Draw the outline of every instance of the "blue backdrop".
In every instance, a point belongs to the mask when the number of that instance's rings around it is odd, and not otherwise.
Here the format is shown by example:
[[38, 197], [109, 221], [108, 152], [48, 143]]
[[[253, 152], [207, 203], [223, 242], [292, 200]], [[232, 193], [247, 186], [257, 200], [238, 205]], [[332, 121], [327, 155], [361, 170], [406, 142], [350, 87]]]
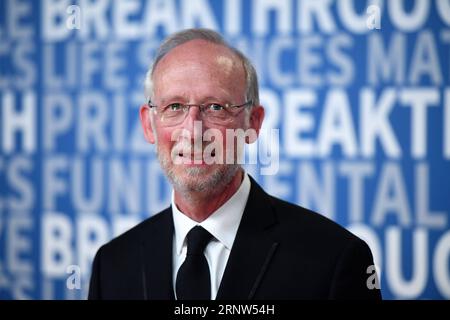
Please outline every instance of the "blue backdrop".
[[152, 146], [144, 142], [138, 118], [138, 108], [145, 100], [143, 89], [144, 75], [161, 40], [170, 33], [188, 27], [208, 27], [216, 30], [251, 58], [259, 73], [261, 99], [267, 114], [261, 146], [271, 145], [272, 151], [258, 148], [259, 165], [247, 165], [247, 170], [272, 194], [321, 212], [365, 239], [372, 249], [381, 279], [382, 294], [389, 299], [450, 299], [450, 233], [449, 229], [450, 193], [450, 0], [387, 1], [317, 0], [215, 0], [43, 1], [7, 0], [0, 2], [0, 299], [80, 299], [86, 297], [92, 257], [100, 245], [168, 205], [171, 191], [160, 169]]

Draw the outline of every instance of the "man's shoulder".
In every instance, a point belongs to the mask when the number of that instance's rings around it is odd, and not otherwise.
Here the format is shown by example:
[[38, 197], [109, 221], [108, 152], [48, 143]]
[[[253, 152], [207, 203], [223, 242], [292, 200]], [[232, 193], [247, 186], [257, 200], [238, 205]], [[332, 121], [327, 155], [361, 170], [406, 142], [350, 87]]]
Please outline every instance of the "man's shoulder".
[[333, 243], [336, 245], [346, 245], [350, 241], [363, 241], [341, 225], [329, 218], [321, 214], [301, 206], [281, 199], [273, 196], [269, 194], [269, 198], [273, 209], [275, 211], [279, 226], [283, 233], [288, 236], [293, 234], [299, 238], [304, 238], [317, 243]]
[[322, 214], [293, 203], [284, 200], [269, 194], [251, 177], [252, 187], [251, 193], [254, 195], [249, 197], [249, 201], [260, 204], [252, 206], [262, 210], [272, 210], [276, 218], [278, 227], [281, 232], [279, 237], [284, 238], [296, 239], [292, 242], [299, 243], [306, 241], [310, 243], [322, 244], [333, 247], [342, 247], [347, 245], [351, 242], [365, 243], [361, 239], [336, 222]]
[[170, 227], [166, 223], [171, 220], [170, 211], [170, 207], [148, 218], [121, 234], [115, 237], [108, 242], [102, 247], [114, 250], [127, 250], [138, 247], [144, 240], [152, 237], [152, 235], [156, 235], [162, 228]]

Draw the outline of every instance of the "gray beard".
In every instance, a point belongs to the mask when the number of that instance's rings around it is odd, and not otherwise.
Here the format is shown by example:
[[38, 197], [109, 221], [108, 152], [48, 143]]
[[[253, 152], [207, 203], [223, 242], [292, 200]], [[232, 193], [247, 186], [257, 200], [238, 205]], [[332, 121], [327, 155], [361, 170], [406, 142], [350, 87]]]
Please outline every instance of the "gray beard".
[[179, 192], [188, 197], [191, 192], [198, 192], [202, 193], [206, 196], [210, 196], [219, 193], [229, 184], [240, 168], [240, 164], [225, 164], [220, 167], [209, 175], [205, 176], [202, 175], [208, 168], [198, 168], [194, 167], [190, 168], [184, 168], [185, 173], [191, 178], [189, 182], [175, 175], [171, 165], [171, 159], [168, 159], [161, 155], [161, 152], [157, 152], [158, 159], [162, 168], [173, 187], [175, 191]]

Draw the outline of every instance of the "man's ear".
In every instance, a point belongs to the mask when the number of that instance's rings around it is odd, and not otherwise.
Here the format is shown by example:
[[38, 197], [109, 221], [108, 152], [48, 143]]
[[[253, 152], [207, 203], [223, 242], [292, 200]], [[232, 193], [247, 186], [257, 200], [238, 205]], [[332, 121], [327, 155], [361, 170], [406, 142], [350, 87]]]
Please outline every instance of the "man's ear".
[[154, 132], [153, 131], [151, 117], [151, 112], [150, 108], [146, 105], [142, 105], [139, 112], [141, 124], [143, 129], [145, 138], [149, 143], [154, 144], [155, 142]]
[[264, 119], [265, 111], [263, 106], [259, 105], [260, 106], [253, 106], [250, 111], [249, 126], [249, 128], [255, 130], [257, 136], [251, 135], [247, 138], [249, 139], [246, 138], [246, 143], [250, 144], [255, 142], [258, 136]]

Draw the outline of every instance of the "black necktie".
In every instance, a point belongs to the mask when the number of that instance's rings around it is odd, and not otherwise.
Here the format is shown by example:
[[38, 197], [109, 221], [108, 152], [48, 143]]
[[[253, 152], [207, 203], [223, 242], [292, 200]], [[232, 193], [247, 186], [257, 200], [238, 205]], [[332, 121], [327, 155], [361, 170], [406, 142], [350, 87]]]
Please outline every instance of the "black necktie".
[[178, 271], [176, 281], [176, 292], [178, 300], [211, 300], [211, 290], [210, 273], [207, 261], [203, 253], [205, 248], [212, 236], [207, 230], [200, 226], [193, 227], [187, 235], [187, 254], [185, 260]]

